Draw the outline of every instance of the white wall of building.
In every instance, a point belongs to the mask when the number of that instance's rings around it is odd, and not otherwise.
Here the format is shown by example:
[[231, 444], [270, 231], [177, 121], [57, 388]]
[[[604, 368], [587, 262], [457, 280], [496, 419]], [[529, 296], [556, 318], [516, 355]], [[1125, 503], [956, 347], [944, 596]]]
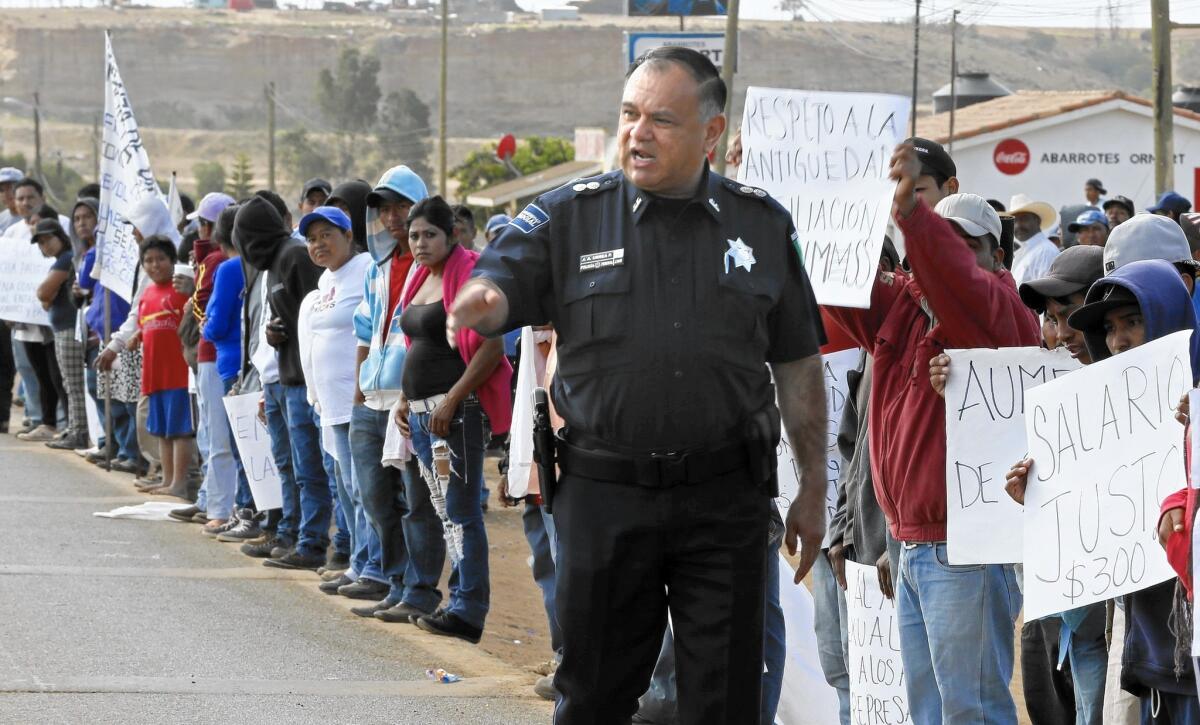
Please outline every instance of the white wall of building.
[[[1058, 115], [956, 142], [952, 147], [962, 191], [1000, 200], [1006, 205], [1014, 194], [1024, 193], [1057, 207], [1084, 203], [1083, 188], [1087, 178], [1098, 178], [1103, 182], [1110, 196], [1118, 194], [1130, 197], [1141, 211], [1154, 202], [1153, 125], [1150, 108], [1123, 101], [1110, 101], [1090, 108]], [[1175, 190], [1194, 202], [1200, 194], [1197, 185], [1200, 181], [1200, 123], [1177, 116], [1174, 130]], [[1010, 175], [1000, 171], [994, 158], [998, 145], [1008, 139], [1019, 139], [1029, 150], [1029, 164], [1019, 173]]]

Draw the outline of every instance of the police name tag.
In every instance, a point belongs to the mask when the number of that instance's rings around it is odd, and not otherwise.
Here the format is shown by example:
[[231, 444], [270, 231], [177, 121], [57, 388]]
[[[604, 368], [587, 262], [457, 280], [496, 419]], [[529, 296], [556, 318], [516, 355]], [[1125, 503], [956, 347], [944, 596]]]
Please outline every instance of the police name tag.
[[580, 256], [580, 272], [597, 270], [612, 267], [623, 266], [624, 260], [624, 248], [584, 255]]

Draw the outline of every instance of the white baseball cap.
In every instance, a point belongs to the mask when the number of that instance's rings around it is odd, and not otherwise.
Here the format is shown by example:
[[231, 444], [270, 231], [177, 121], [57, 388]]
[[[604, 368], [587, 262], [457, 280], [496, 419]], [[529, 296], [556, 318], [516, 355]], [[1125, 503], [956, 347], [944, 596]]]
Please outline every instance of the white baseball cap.
[[960, 193], [946, 197], [937, 204], [934, 211], [947, 220], [955, 224], [973, 238], [990, 234], [998, 244], [1002, 235], [1002, 227], [999, 215], [984, 198], [973, 194]]
[[25, 176], [21, 170], [14, 167], [5, 167], [0, 169], [0, 184], [13, 183], [20, 181]]

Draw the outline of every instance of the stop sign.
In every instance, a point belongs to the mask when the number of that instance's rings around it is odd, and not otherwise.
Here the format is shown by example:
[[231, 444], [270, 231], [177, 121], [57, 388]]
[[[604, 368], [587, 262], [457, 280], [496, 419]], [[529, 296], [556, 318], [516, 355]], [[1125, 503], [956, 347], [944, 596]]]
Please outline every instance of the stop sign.
[[509, 160], [514, 156], [516, 149], [516, 138], [511, 134], [506, 134], [500, 140], [497, 147], [496, 154], [497, 158], [501, 160]]
[[1031, 155], [1027, 145], [1019, 139], [1010, 138], [1002, 141], [995, 147], [993, 158], [996, 168], [1002, 173], [1008, 175], [1016, 175], [1021, 173], [1029, 166]]

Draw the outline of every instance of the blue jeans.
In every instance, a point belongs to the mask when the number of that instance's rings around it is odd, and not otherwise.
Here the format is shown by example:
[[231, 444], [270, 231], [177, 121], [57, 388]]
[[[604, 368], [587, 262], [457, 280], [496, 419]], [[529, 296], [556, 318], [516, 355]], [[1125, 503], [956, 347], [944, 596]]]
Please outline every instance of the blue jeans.
[[1076, 725], [1102, 725], [1104, 695], [1107, 671], [1108, 651], [1104, 638], [1085, 638], [1076, 636], [1071, 639], [1069, 651], [1070, 664], [1076, 708]]
[[16, 369], [19, 374], [23, 391], [25, 417], [31, 421], [38, 422], [42, 420], [42, 409], [40, 395], [40, 387], [33, 367], [27, 353], [23, 342], [16, 340], [15, 333], [12, 340]]
[[374, 410], [363, 405], [353, 407], [350, 428], [350, 444], [353, 462], [366, 519], [376, 532], [380, 543], [380, 562], [383, 576], [392, 587], [387, 600], [397, 603], [402, 602], [427, 612], [434, 612], [443, 597], [437, 586], [446, 557], [439, 519], [429, 499], [429, 493], [414, 461], [410, 461], [404, 472], [381, 464], [389, 411]]
[[323, 464], [319, 430], [315, 422], [314, 410], [307, 400], [307, 388], [303, 385], [284, 385], [283, 388], [296, 487], [300, 506], [299, 534], [297, 538], [296, 551], [304, 555], [325, 555], [330, 543], [329, 531], [332, 512], [332, 500], [329, 483]]
[[840, 722], [844, 725], [850, 725], [850, 701], [848, 664], [848, 624], [845, 593], [837, 583], [828, 556], [828, 550], [822, 550], [813, 566], [814, 629], [817, 641], [820, 664], [827, 683], [836, 690], [839, 701]]
[[300, 507], [299, 498], [292, 460], [292, 450], [286, 411], [284, 388], [279, 382], [263, 384], [264, 407], [271, 444], [272, 455], [281, 480], [282, 505], [279, 519], [276, 529], [276, 536], [290, 544], [294, 544], [297, 538], [300, 516]]
[[328, 482], [331, 500], [334, 531], [332, 542], [335, 552], [339, 555], [349, 558], [352, 552], [351, 535], [347, 522], [341, 500], [339, 479], [336, 460], [325, 445], [326, 440], [320, 419], [320, 415], [314, 411], [314, 420], [321, 443], [322, 462]]
[[477, 401], [462, 403], [446, 439], [435, 437], [429, 430], [430, 413], [414, 413], [410, 415], [412, 442], [423, 471], [433, 471], [432, 444], [443, 439], [449, 445], [451, 474], [445, 493], [447, 515], [450, 521], [462, 527], [462, 559], [453, 566], [449, 582], [449, 604], [445, 609], [471, 625], [482, 628], [490, 606], [489, 553], [480, 497], [482, 481], [485, 439], [482, 412]]
[[140, 458], [135, 421], [136, 405], [122, 402], [112, 398], [111, 413], [105, 413], [105, 398], [98, 396], [98, 374], [94, 367], [94, 363], [99, 351], [98, 347], [88, 352], [85, 379], [88, 392], [94, 400], [103, 427], [105, 414], [111, 414], [113, 436], [116, 447], [116, 458], [137, 462]]
[[207, 432], [207, 464], [203, 486], [206, 493], [206, 511], [209, 519], [225, 520], [231, 516], [239, 483], [239, 468], [235, 458], [232, 432], [223, 402], [227, 389], [218, 372], [215, 362], [200, 362], [196, 376], [197, 394], [203, 430]]
[[1009, 689], [1014, 661], [1014, 624], [1023, 601], [1011, 565], [949, 566], [945, 543], [902, 544], [900, 555], [901, 580], [896, 584], [899, 635], [913, 725], [973, 725], [986, 722], [990, 725], [1016, 725], [1016, 707]]
[[523, 528], [532, 556], [532, 572], [534, 580], [541, 591], [544, 606], [547, 616], [552, 648], [556, 662], [561, 659], [562, 635], [555, 610], [555, 595], [556, 579], [555, 560], [556, 556], [555, 547], [556, 532], [554, 526], [553, 517], [537, 504], [525, 502], [522, 517]]
[[379, 538], [370, 523], [362, 503], [362, 495], [354, 471], [349, 422], [332, 426], [334, 440], [338, 458], [336, 469], [339, 500], [350, 530], [351, 548], [351, 570], [357, 578], [363, 578], [382, 583], [389, 583], [383, 574], [381, 563], [381, 547]]
[[1195, 695], [1188, 695], [1151, 691], [1151, 693], [1140, 697], [1141, 725], [1200, 725], [1200, 706]]

